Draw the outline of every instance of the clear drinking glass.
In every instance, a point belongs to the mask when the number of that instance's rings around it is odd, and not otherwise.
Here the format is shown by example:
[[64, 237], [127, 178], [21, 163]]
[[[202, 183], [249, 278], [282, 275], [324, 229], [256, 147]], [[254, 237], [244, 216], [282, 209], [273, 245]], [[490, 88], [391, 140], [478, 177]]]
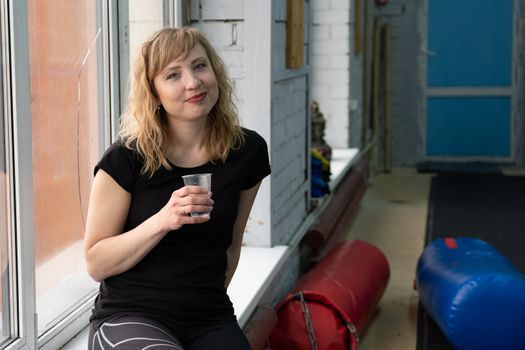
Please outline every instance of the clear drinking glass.
[[[209, 191], [211, 191], [211, 173], [200, 173], [198, 174], [194, 174], [186, 175], [182, 176], [185, 185], [189, 185], [198, 186], [205, 188]], [[197, 216], [209, 216], [209, 212], [191, 212], [190, 214], [192, 217]]]

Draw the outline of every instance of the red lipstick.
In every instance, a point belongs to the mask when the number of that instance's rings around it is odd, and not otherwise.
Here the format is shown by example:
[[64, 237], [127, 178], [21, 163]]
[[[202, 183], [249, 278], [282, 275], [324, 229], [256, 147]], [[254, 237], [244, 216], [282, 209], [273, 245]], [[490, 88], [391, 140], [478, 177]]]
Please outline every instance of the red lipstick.
[[199, 103], [205, 98], [206, 94], [207, 93], [202, 93], [195, 95], [187, 99], [186, 100], [185, 102], [195, 103]]

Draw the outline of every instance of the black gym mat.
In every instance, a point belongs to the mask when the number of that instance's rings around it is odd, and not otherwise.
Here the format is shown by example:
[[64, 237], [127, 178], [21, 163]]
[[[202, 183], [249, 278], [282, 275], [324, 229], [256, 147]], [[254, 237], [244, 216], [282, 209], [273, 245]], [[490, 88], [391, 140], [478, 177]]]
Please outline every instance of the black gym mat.
[[502, 173], [499, 165], [492, 163], [474, 161], [461, 163], [455, 162], [425, 161], [417, 164], [417, 168], [418, 172], [423, 173], [457, 174], [492, 174], [501, 175]]
[[[464, 174], [440, 174], [432, 178], [429, 201], [425, 245], [437, 238], [470, 236], [485, 240], [511, 261], [521, 272], [525, 273], [525, 216], [525, 176], [507, 176], [492, 174]], [[420, 304], [418, 313], [417, 350], [453, 350], [440, 329]]]

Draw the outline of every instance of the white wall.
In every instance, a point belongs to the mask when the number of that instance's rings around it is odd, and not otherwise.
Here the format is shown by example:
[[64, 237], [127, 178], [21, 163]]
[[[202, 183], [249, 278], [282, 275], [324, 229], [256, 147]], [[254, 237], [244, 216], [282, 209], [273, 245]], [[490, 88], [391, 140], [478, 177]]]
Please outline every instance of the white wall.
[[325, 138], [328, 144], [334, 148], [347, 148], [350, 144], [349, 136], [350, 132], [350, 59], [351, 51], [350, 26], [353, 22], [350, 9], [352, 1], [344, 0], [310, 0], [312, 20], [311, 27], [311, 50], [310, 54], [312, 83], [311, 88], [311, 98], [319, 103], [320, 110], [326, 119], [326, 134]]

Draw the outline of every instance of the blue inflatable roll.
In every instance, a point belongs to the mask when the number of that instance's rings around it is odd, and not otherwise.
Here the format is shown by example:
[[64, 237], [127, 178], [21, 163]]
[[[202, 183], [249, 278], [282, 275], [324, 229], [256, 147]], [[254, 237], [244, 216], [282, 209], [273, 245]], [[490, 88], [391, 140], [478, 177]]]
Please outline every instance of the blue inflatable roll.
[[473, 237], [437, 239], [427, 246], [420, 257], [417, 266], [416, 284], [422, 304], [444, 333], [452, 345], [458, 350], [507, 349], [512, 350], [525, 349], [525, 276], [520, 273], [512, 263], [486, 242]]

